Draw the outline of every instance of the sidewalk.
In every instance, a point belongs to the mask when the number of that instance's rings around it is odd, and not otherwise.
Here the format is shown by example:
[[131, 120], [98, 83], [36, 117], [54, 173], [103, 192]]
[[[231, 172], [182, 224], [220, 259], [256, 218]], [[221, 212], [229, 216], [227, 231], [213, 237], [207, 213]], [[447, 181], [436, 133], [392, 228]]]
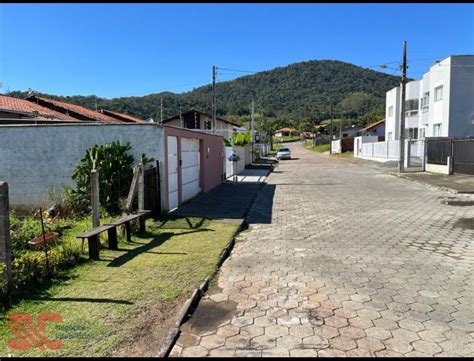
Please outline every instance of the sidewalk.
[[209, 192], [200, 194], [188, 203], [180, 207], [175, 213], [179, 215], [183, 215], [210, 218], [231, 219], [244, 219], [258, 192], [263, 185], [270, 171], [270, 167], [266, 169], [246, 169], [238, 175], [238, 180], [236, 183], [232, 182], [232, 177], [213, 189]]
[[353, 157], [351, 158], [340, 158], [352, 163], [366, 166], [392, 175], [430, 185], [441, 189], [460, 194], [474, 194], [474, 176], [459, 174], [446, 175], [442, 174], [419, 171], [419, 168], [415, 170], [408, 170], [402, 174], [398, 174], [398, 162], [396, 161], [379, 162]]
[[[242, 172], [237, 175], [237, 182], [253, 182], [260, 183], [265, 181], [270, 171], [269, 169], [244, 169]], [[227, 181], [232, 182], [233, 182], [233, 176], [227, 177]]]

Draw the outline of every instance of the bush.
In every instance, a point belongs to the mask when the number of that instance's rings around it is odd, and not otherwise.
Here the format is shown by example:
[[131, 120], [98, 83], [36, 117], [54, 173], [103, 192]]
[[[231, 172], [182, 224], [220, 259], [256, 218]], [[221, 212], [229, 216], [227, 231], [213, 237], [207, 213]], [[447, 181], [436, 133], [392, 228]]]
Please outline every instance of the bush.
[[[97, 169], [99, 172], [99, 187], [100, 203], [107, 213], [112, 214], [118, 214], [121, 210], [121, 204], [120, 199], [127, 196], [133, 176], [133, 169], [134, 157], [127, 152], [131, 149], [131, 144], [121, 145], [119, 141], [101, 145], [97, 145], [86, 150], [86, 154], [73, 171], [72, 178], [76, 184], [75, 189], [65, 188], [63, 195], [63, 206], [67, 206], [74, 210], [76, 214], [83, 215], [87, 214], [91, 212], [91, 205], [90, 174], [92, 169]], [[143, 153], [141, 161], [144, 165], [154, 159], [147, 159]]]
[[250, 132], [246, 133], [239, 133], [235, 134], [230, 140], [223, 139], [226, 146], [243, 146], [251, 143], [251, 136]]
[[[13, 259], [11, 272], [12, 278], [9, 286], [4, 278], [0, 280], [0, 302], [4, 307], [8, 305], [7, 292], [7, 285], [10, 289], [10, 297], [14, 297], [23, 294], [25, 291], [30, 292], [33, 288], [37, 287], [52, 277], [57, 275], [62, 271], [75, 265], [80, 261], [86, 259], [81, 256], [81, 250], [78, 242], [70, 241], [64, 241], [61, 245], [48, 248], [48, 255], [49, 273], [46, 267], [46, 254], [42, 251], [25, 251], [20, 255]], [[5, 265], [0, 264], [0, 272]]]
[[[14, 212], [10, 212], [10, 236], [12, 247], [12, 255], [19, 255], [25, 251], [30, 249], [28, 242], [31, 239], [42, 234], [41, 222], [38, 216], [34, 218], [30, 217], [18, 217]], [[48, 223], [46, 219], [44, 220], [45, 232], [52, 231], [61, 234], [70, 227], [67, 221], [58, 219], [53, 223]]]

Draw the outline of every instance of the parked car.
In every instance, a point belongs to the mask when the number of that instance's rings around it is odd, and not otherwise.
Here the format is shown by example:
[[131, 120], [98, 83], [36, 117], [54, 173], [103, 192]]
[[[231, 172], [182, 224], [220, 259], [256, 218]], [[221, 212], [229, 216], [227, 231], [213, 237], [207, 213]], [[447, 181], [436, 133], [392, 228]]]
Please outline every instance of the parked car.
[[289, 148], [282, 148], [277, 151], [276, 158], [277, 160], [284, 159], [291, 159], [291, 152]]

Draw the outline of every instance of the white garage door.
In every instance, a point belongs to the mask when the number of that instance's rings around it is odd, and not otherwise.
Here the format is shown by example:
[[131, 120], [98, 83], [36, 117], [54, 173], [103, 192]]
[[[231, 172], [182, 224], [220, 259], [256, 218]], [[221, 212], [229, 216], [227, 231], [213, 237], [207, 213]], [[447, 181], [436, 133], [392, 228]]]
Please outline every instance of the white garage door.
[[167, 136], [168, 156], [168, 199], [169, 211], [179, 206], [178, 192], [178, 166], [177, 137], [173, 136]]
[[182, 160], [181, 168], [182, 190], [182, 203], [192, 198], [200, 192], [200, 164], [199, 139], [181, 138], [181, 162]]

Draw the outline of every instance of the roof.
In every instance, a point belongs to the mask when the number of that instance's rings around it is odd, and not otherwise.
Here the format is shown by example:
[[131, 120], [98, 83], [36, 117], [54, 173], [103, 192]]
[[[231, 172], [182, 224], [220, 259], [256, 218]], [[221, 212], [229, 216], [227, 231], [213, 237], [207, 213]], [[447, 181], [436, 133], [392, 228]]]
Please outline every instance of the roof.
[[368, 131], [384, 123], [385, 123], [385, 119], [383, 119], [379, 121], [371, 124], [364, 128], [359, 131], [363, 132]]
[[19, 113], [25, 113], [28, 115], [34, 116], [33, 112], [37, 112], [39, 116], [38, 118], [45, 119], [51, 118], [55, 119], [76, 121], [76, 119], [66, 114], [61, 113], [23, 99], [15, 98], [3, 95], [0, 95], [0, 110], [5, 110], [14, 112]]
[[[181, 115], [184, 115], [192, 112], [196, 112], [206, 116], [212, 118], [212, 115], [210, 114], [194, 108], [192, 108], [189, 110], [181, 113]], [[232, 125], [240, 128], [242, 126], [236, 123], [225, 119], [220, 117], [216, 117], [216, 120], [220, 120], [221, 121]], [[177, 118], [179, 118], [180, 115], [178, 114], [171, 117], [164, 119], [163, 122], [164, 123], [168, 122]]]
[[[81, 106], [60, 101], [46, 98], [40, 97], [34, 95], [27, 98], [28, 102], [33, 102], [40, 101], [41, 105], [49, 108], [52, 107], [60, 109], [68, 114], [70, 113], [74, 113], [80, 116], [87, 118], [92, 121], [96, 121], [117, 123], [122, 121], [112, 117]], [[72, 118], [75, 120], [78, 120], [78, 118]], [[72, 114], [73, 117], [76, 115]]]
[[294, 129], [286, 127], [276, 130], [276, 132], [290, 132], [294, 131]]
[[104, 109], [101, 109], [100, 111], [101, 113], [115, 118], [122, 121], [129, 122], [133, 122], [140, 123], [144, 122], [142, 119], [134, 117], [130, 115], [122, 113], [112, 111]]

